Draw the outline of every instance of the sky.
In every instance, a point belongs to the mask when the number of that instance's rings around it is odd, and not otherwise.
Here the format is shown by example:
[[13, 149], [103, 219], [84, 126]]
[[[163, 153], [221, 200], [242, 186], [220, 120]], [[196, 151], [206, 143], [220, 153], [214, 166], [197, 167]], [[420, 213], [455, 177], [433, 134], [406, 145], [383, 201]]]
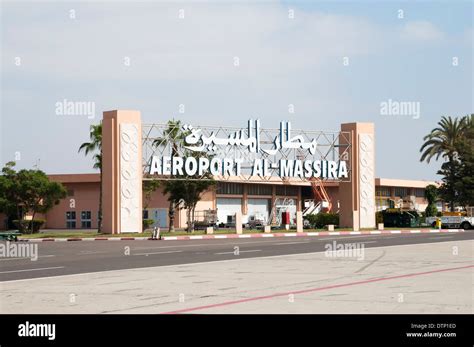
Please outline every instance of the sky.
[[[75, 2], [1, 1], [1, 68], [0, 165], [16, 159], [18, 168], [31, 168], [35, 165], [47, 173], [92, 173], [92, 159], [77, 151], [80, 144], [88, 140], [89, 125], [100, 122], [103, 111], [118, 109], [140, 110], [144, 123], [162, 123], [173, 118], [189, 124], [245, 127], [247, 120], [259, 118], [263, 127], [276, 128], [281, 120], [291, 121], [293, 129], [338, 131], [342, 122], [374, 122], [376, 131], [376, 177], [410, 179], [440, 180], [436, 173], [442, 162], [419, 163], [419, 150], [424, 137], [443, 116], [462, 116], [473, 113], [473, 1], [282, 1], [99, 1]], [[61, 114], [57, 109], [65, 100], [94, 104], [94, 113]], [[410, 106], [403, 112], [397, 112], [396, 105]], [[381, 105], [391, 105], [387, 113]]]

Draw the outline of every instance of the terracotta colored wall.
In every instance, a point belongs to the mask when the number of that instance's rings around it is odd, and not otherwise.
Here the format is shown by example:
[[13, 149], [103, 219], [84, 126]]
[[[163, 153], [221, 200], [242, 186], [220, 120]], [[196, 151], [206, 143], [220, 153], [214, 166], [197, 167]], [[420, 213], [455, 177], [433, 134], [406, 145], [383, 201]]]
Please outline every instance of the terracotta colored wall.
[[[76, 226], [80, 229], [80, 212], [84, 210], [90, 210], [92, 213], [92, 228], [97, 228], [97, 217], [99, 198], [100, 182], [89, 182], [79, 183], [62, 183], [69, 190], [74, 190], [74, 195], [62, 200], [60, 204], [56, 206], [45, 215], [46, 223], [46, 228], [57, 229], [66, 229], [66, 220], [65, 216], [67, 210], [76, 210]], [[200, 211], [216, 208], [216, 192], [212, 190], [203, 194], [202, 199], [198, 204], [196, 210]], [[158, 189], [152, 196], [148, 208], [160, 208], [169, 209], [169, 203], [166, 196], [163, 194], [162, 189]], [[341, 193], [338, 187], [330, 186], [326, 188], [333, 203], [333, 211], [337, 212], [337, 202], [340, 198]], [[185, 210], [181, 210], [176, 213], [175, 224], [175, 228], [184, 228], [186, 225], [186, 214]], [[416, 201], [420, 209], [424, 210], [426, 203], [423, 198], [416, 197]], [[70, 199], [75, 199], [76, 205], [74, 209], [70, 208]], [[0, 228], [3, 228], [3, 221], [4, 217], [0, 213]], [[38, 215], [37, 218], [42, 218]]]
[[105, 193], [103, 199], [103, 233], [109, 233], [135, 232], [139, 234], [142, 230], [142, 199], [141, 180], [142, 170], [141, 127], [140, 112], [131, 110], [116, 110], [103, 112], [102, 146], [103, 164], [103, 177], [102, 184]]
[[[99, 196], [100, 188], [99, 183], [66, 183], [68, 184], [63, 184], [67, 190], [74, 190], [74, 195], [62, 200], [59, 205], [57, 205], [46, 214], [46, 223], [45, 227], [51, 229], [66, 229], [66, 211], [76, 211], [76, 228], [79, 229], [81, 225], [81, 211], [91, 211], [92, 223], [92, 227], [93, 229], [97, 228], [98, 211], [99, 203]], [[70, 207], [73, 199], [75, 203], [75, 208]]]

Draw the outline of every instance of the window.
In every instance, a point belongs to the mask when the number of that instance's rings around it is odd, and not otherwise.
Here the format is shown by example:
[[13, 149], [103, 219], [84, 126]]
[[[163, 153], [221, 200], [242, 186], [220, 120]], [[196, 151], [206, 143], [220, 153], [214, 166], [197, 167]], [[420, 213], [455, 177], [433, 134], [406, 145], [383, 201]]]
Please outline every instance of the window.
[[76, 227], [76, 212], [74, 211], [67, 211], [66, 214], [66, 228], [69, 229], [75, 229]]
[[294, 186], [286, 186], [286, 195], [289, 196], [297, 196], [298, 194], [298, 187]]
[[236, 195], [242, 195], [243, 193], [243, 185], [238, 183], [230, 183], [218, 182], [217, 189], [217, 194]]
[[376, 187], [376, 196], [390, 197], [391, 195], [391, 191], [390, 187], [380, 186], [381, 187]]
[[91, 211], [82, 211], [81, 214], [81, 228], [85, 229], [89, 229], [92, 227], [91, 222]]
[[279, 185], [277, 186], [276, 187], [276, 195], [281, 196], [297, 196], [298, 194], [298, 187], [296, 186], [291, 186]]
[[262, 185], [256, 184], [250, 184], [246, 187], [248, 187], [247, 192], [250, 195], [272, 195], [272, 186], [263, 184]]
[[149, 211], [147, 210], [143, 210], [143, 219], [149, 219]]
[[376, 209], [377, 211], [381, 211], [386, 209], [389, 208], [390, 204], [390, 201], [387, 199], [376, 199]]
[[403, 198], [404, 197], [408, 196], [408, 188], [404, 187], [395, 187], [395, 196]]
[[425, 191], [425, 189], [423, 188], [416, 188], [415, 190], [414, 188], [414, 193], [416, 197], [424, 197]]

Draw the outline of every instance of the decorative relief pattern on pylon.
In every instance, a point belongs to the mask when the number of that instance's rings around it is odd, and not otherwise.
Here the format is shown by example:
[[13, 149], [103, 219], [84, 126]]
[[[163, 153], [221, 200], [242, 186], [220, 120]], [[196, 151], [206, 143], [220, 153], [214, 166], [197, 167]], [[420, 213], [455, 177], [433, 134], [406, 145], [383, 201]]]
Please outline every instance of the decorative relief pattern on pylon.
[[122, 232], [140, 232], [139, 228], [141, 225], [140, 197], [141, 181], [141, 157], [138, 150], [139, 136], [139, 130], [137, 124], [127, 124], [125, 123], [120, 125], [120, 192], [121, 212], [120, 219]]
[[371, 134], [359, 134], [359, 188], [360, 224], [360, 228], [371, 228], [375, 227], [375, 184], [374, 161], [374, 136]]

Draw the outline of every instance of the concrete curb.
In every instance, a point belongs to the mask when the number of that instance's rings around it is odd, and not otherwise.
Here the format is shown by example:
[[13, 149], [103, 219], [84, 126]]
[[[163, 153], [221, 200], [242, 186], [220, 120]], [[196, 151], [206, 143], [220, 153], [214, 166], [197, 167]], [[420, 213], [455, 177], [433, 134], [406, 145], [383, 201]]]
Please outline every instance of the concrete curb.
[[[314, 232], [270, 233], [248, 234], [199, 235], [185, 236], [165, 236], [160, 240], [169, 241], [192, 240], [223, 239], [248, 238], [263, 238], [286, 237], [330, 236], [363, 235], [401, 234], [432, 233], [451, 233], [464, 232], [464, 229], [410, 229], [406, 230], [385, 230], [363, 231], [334, 231]], [[156, 241], [157, 240], [147, 237], [98, 237], [96, 238], [51, 238], [29, 239], [19, 239], [19, 241], [40, 242], [55, 242], [78, 241], [117, 241], [150, 240]]]

